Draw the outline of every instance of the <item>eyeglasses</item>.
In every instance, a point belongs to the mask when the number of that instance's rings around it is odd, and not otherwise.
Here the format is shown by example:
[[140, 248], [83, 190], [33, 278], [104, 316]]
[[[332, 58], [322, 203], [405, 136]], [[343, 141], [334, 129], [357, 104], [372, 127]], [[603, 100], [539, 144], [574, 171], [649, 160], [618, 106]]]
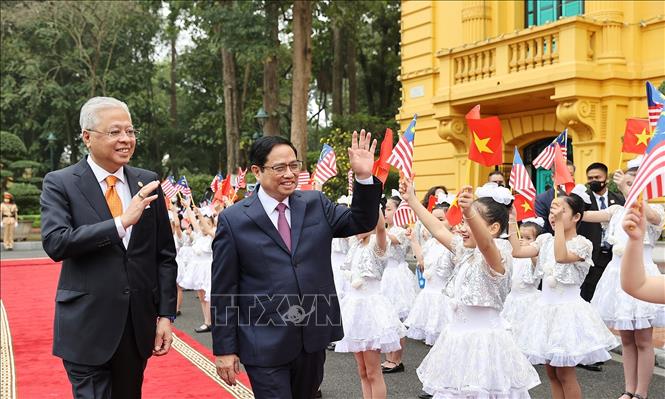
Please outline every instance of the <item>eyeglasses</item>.
[[140, 133], [140, 131], [131, 127], [123, 130], [115, 128], [107, 132], [103, 132], [90, 129], [85, 129], [85, 130], [98, 133], [107, 135], [110, 139], [118, 139], [123, 133], [127, 135], [127, 137], [132, 138], [137, 137]]
[[264, 165], [262, 168], [267, 169], [271, 169], [275, 173], [279, 175], [285, 174], [288, 167], [292, 172], [297, 173], [302, 170], [303, 162], [301, 161], [295, 161], [288, 164], [277, 164], [272, 166], [268, 166]]

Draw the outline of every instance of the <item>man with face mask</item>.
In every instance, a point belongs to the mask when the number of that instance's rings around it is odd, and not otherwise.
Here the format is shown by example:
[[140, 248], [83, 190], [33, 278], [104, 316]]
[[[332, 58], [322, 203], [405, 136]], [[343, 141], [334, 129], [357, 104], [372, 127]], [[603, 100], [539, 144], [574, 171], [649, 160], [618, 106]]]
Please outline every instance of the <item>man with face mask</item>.
[[[588, 238], [593, 244], [593, 253], [592, 257], [594, 265], [589, 272], [581, 288], [581, 295], [586, 301], [590, 301], [593, 296], [596, 285], [609, 261], [612, 259], [612, 250], [611, 246], [607, 241], [607, 226], [603, 226], [598, 223], [581, 223], [578, 229], [578, 233]], [[587, 210], [603, 210], [614, 204], [624, 205], [624, 198], [620, 194], [608, 191], [608, 167], [602, 163], [593, 163], [586, 168], [587, 182], [589, 188], [588, 193], [592, 199], [591, 204], [587, 206]]]

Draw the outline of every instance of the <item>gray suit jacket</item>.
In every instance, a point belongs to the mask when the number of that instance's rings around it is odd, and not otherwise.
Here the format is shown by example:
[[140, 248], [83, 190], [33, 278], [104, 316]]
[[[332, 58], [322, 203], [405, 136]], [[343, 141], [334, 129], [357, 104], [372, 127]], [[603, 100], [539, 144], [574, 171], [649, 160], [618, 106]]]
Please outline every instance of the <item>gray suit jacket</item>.
[[[145, 359], [151, 355], [154, 344], [157, 316], [175, 315], [177, 266], [175, 260], [175, 249], [163, 194], [158, 187], [158, 197], [143, 213], [139, 221], [133, 227], [128, 248], [123, 245], [100, 187], [89, 165], [84, 158], [77, 164], [46, 174], [41, 197], [42, 225], [42, 238], [44, 250], [54, 261], [63, 261], [56, 297], [54, 328], [53, 354], [71, 362], [89, 365], [100, 365], [110, 360], [119, 343], [130, 311], [139, 352]], [[139, 191], [138, 182], [148, 183], [159, 177], [153, 172], [125, 165], [124, 170], [132, 196]]]

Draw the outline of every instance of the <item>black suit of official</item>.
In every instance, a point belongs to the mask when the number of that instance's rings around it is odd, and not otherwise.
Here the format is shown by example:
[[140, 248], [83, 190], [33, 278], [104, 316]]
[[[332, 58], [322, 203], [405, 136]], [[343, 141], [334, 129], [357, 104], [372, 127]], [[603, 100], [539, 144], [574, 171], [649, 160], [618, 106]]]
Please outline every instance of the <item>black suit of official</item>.
[[[176, 299], [176, 276], [175, 249], [163, 194], [158, 187], [158, 198], [146, 208], [138, 222], [133, 227], [127, 249], [123, 244], [99, 184], [87, 162], [84, 158], [79, 163], [45, 175], [41, 197], [42, 223], [42, 238], [44, 250], [54, 260], [63, 262], [57, 289], [54, 325], [53, 354], [63, 359], [76, 397], [98, 397], [100, 392], [105, 392], [104, 397], [111, 391], [98, 388], [113, 385], [113, 397], [140, 395], [143, 371], [154, 346], [157, 316], [175, 315]], [[140, 190], [139, 182], [146, 184], [158, 178], [156, 173], [124, 165], [124, 172], [132, 197]], [[127, 374], [128, 367], [135, 381], [112, 381], [114, 371], [120, 370]]]
[[[584, 300], [590, 302], [594, 294], [596, 286], [606, 267], [612, 258], [612, 247], [602, 247], [602, 228], [600, 223], [591, 223], [581, 222], [577, 229], [578, 234], [584, 236], [592, 242], [593, 246], [592, 258], [594, 265], [589, 271], [581, 287], [581, 295]], [[612, 205], [624, 205], [625, 199], [620, 195], [608, 190], [608, 207]], [[591, 204], [586, 204], [585, 211], [595, 211], [599, 210], [597, 202], [593, 192], [590, 190], [586, 190], [591, 199]]]

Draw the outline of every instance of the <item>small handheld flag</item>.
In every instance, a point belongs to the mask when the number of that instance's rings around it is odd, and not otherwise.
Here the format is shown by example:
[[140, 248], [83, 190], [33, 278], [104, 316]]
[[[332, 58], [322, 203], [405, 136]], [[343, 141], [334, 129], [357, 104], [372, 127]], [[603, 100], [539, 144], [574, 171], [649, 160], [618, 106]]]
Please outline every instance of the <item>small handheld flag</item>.
[[373, 169], [373, 175], [377, 177], [384, 185], [388, 177], [391, 165], [387, 162], [390, 156], [393, 149], [393, 133], [391, 129], [387, 128], [383, 139], [381, 145], [380, 149], [379, 158], [374, 162]]
[[469, 129], [470, 139], [469, 153], [468, 155], [469, 159], [482, 165], [487, 166], [499, 165], [503, 163], [503, 148], [501, 124], [499, 118], [495, 116], [481, 119], [479, 116], [480, 106], [476, 105], [466, 116], [466, 121]]
[[333, 177], [337, 175], [336, 156], [334, 151], [332, 147], [328, 144], [324, 144], [316, 167], [314, 178], [321, 186], [328, 180]]
[[394, 166], [403, 173], [406, 177], [411, 178], [413, 175], [412, 171], [415, 130], [417, 115], [414, 116], [411, 122], [400, 138], [387, 161], [387, 163]]
[[515, 147], [513, 164], [509, 179], [509, 184], [514, 191], [521, 194], [530, 201], [533, 202], [536, 196], [536, 190], [533, 184], [526, 168], [519, 154], [517, 147]]
[[553, 142], [549, 145], [533, 160], [532, 165], [536, 168], [540, 167], [546, 169], [550, 170], [554, 161], [554, 147], [558, 145], [565, 160], [567, 157], [567, 129], [565, 129], [560, 135], [555, 138]]
[[650, 127], [652, 131], [655, 129], [664, 106], [665, 102], [665, 97], [651, 82], [647, 81], [646, 84], [646, 92], [648, 111], [648, 118]]

